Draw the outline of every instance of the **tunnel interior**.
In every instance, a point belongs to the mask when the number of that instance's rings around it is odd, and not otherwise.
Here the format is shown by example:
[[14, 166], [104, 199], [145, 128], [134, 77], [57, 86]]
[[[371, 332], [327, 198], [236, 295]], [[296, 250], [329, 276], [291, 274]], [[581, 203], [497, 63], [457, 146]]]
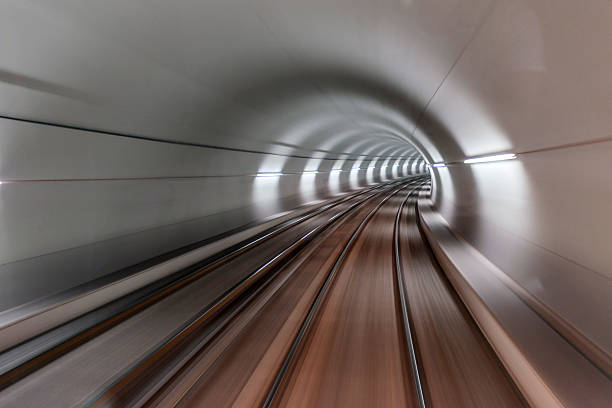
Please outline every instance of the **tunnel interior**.
[[[608, 398], [612, 368], [612, 254], [609, 248], [612, 150], [611, 117], [612, 4], [602, 0], [587, 2], [528, 0], [275, 1], [271, 0], [153, 1], [8, 1], [3, 2], [0, 23], [2, 59], [0, 63], [0, 315], [9, 326], [14, 316], [42, 302], [49, 305], [68, 293], [84, 293], [219, 240], [377, 185], [423, 176], [431, 179], [431, 195], [421, 213], [422, 229], [442, 269], [460, 270], [469, 253], [488, 269], [484, 276], [497, 276], [584, 360], [596, 374], [584, 381]], [[495, 311], [496, 288], [468, 280], [479, 302], [459, 293], [491, 343], [500, 347], [480, 310]], [[465, 160], [511, 153], [511, 160], [472, 163]], [[565, 395], [551, 398], [571, 407], [579, 396]], [[528, 398], [532, 406], [547, 406], [538, 399]], [[563, 380], [555, 379], [551, 389], [563, 388]]]

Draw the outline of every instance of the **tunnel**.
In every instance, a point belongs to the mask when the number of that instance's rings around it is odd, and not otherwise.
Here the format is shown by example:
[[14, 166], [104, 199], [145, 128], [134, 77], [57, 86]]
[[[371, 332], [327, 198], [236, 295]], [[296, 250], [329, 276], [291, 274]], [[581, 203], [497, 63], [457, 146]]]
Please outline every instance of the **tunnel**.
[[609, 1], [531, 0], [121, 0], [3, 0], [0, 11], [0, 407], [386, 407], [443, 408], [552, 407], [612, 407], [612, 77], [612, 5]]

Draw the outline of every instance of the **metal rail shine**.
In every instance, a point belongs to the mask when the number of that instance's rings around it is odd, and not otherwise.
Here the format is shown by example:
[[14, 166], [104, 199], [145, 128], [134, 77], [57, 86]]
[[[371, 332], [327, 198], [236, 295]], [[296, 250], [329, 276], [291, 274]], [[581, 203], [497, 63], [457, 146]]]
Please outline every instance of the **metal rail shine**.
[[408, 345], [414, 380], [417, 393], [417, 397], [420, 408], [425, 408], [426, 406], [416, 357], [416, 353], [411, 330], [408, 307], [405, 290], [405, 282], [402, 270], [399, 246], [399, 229], [402, 212], [408, 200], [414, 193], [416, 189], [408, 193], [406, 197], [401, 204], [396, 216], [394, 231], [394, 251], [396, 268], [397, 280], [400, 298], [406, 341]]
[[[267, 272], [276, 266], [284, 258], [292, 253], [300, 250], [302, 246], [309, 242], [330, 226], [352, 210], [385, 191], [372, 194], [332, 217], [323, 224], [317, 226], [298, 239], [233, 286], [202, 310], [180, 329], [169, 335], [165, 341], [134, 364], [120, 377], [93, 398], [88, 405], [93, 406], [103, 406], [113, 398], [111, 390], [118, 387], [120, 383], [126, 381], [134, 371], [144, 364], [162, 353], [174, 344], [179, 342], [187, 333], [211, 318], [255, 283]], [[377, 208], [395, 193], [409, 186], [405, 185], [395, 191], [381, 202]], [[397, 183], [389, 183], [370, 190], [376, 190], [377, 188], [391, 186]]]
[[373, 209], [366, 216], [355, 230], [331, 269], [324, 283], [320, 289], [303, 322], [297, 335], [294, 340], [272, 385], [262, 406], [265, 408], [271, 407], [284, 378], [300, 346], [310, 327], [312, 322], [332, 283], [336, 274], [350, 249], [355, 241], [374, 214], [381, 208], [383, 204], [400, 191], [411, 185], [406, 185], [395, 190], [386, 197]]

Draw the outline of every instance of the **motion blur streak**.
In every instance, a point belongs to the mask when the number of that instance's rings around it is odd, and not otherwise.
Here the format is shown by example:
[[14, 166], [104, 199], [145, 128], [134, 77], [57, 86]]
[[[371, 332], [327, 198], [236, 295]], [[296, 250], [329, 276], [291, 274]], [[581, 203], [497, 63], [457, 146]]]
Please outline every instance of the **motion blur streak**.
[[533, 0], [174, 0], [1, 0], [0, 21], [0, 406], [148, 406], [209, 405], [265, 406], [612, 407], [612, 254], [610, 250], [612, 174], [612, 5], [611, 1]]

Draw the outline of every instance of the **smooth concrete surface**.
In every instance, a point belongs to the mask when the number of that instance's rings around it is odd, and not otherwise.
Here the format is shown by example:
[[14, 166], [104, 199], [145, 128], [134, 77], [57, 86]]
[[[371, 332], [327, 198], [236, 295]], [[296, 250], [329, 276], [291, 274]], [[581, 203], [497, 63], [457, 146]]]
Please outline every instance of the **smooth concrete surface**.
[[[612, 58], [612, 3], [604, 0], [472, 0], [290, 1], [268, 0], [158, 1], [4, 0], [0, 17], [1, 59], [0, 74], [0, 263], [8, 264], [207, 217], [221, 223], [273, 215], [318, 198], [423, 170], [425, 161], [454, 163], [433, 170], [435, 206], [448, 223], [553, 316], [558, 327], [583, 342], [576, 346], [599, 350], [601, 361], [612, 361], [612, 332], [608, 327], [612, 304], [612, 256], [609, 249], [612, 154], [612, 81], [609, 68]], [[517, 161], [464, 166], [467, 157], [516, 152]], [[297, 173], [276, 179], [253, 177], [258, 172]], [[56, 278], [51, 272], [41, 282], [41, 288]], [[162, 247], [150, 246], [142, 253], [152, 253]], [[320, 170], [318, 175], [300, 174], [306, 170]], [[94, 255], [83, 262], [97, 263]]]
[[421, 225], [442, 268], [490, 343], [532, 407], [607, 407], [612, 397], [609, 377], [599, 369], [566, 338], [545, 321], [539, 312], [518, 295], [504, 272], [497, 267], [453, 230], [432, 207], [428, 199], [420, 199], [419, 205]]

